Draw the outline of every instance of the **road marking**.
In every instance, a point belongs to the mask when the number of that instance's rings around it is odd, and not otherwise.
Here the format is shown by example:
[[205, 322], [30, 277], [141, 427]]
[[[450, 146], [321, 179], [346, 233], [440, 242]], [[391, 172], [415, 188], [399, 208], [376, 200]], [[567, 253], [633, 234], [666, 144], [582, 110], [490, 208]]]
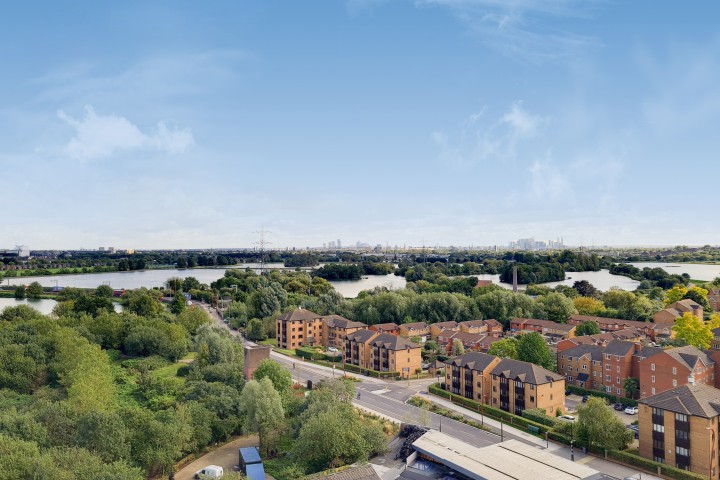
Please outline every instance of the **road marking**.
[[385, 388], [383, 389], [370, 391], [370, 393], [376, 394], [377, 395], [381, 395], [385, 393], [387, 393], [391, 391], [389, 388]]

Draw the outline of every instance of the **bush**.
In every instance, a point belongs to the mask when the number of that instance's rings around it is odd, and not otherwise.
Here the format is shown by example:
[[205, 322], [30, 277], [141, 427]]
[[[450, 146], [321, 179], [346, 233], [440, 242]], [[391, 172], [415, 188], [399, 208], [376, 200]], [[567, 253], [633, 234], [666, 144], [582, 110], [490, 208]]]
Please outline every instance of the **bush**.
[[530, 409], [522, 411], [522, 416], [527, 419], [547, 426], [553, 428], [557, 427], [561, 421], [547, 415], [544, 410], [540, 409]]

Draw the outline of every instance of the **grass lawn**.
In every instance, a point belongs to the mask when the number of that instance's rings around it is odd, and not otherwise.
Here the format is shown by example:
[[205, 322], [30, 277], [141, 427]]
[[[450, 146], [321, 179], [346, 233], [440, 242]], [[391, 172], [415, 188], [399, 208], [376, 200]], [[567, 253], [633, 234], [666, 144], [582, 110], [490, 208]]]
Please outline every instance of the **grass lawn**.
[[259, 342], [258, 343], [258, 344], [265, 345], [269, 345], [275, 347], [277, 346], [277, 340], [274, 338], [268, 338], [270, 339], [263, 340]]

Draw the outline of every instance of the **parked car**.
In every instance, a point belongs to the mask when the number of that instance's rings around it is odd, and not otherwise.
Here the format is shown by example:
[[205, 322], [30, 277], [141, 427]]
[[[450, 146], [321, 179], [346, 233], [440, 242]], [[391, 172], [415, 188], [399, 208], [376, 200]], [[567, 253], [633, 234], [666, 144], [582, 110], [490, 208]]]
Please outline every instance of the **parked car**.
[[587, 395], [583, 395], [582, 399], [582, 403], [586, 403], [588, 401], [589, 397], [589, 395], [585, 394]]
[[569, 422], [573, 422], [575, 421], [575, 417], [574, 416], [565, 414], [558, 417], [556, 417], [560, 420]]
[[215, 480], [220, 479], [224, 476], [224, 472], [223, 467], [218, 466], [214, 465], [209, 465], [200, 470], [195, 473], [194, 478], [197, 479], [202, 479]]
[[328, 350], [329, 352], [336, 353], [339, 351], [336, 347], [329, 347]]
[[569, 390], [565, 390], [565, 396], [567, 396], [571, 395], [571, 391]]
[[628, 406], [624, 411], [626, 414], [633, 415], [638, 413], [638, 407], [634, 406]]
[[615, 403], [613, 407], [615, 411], [622, 411], [625, 409], [625, 405], [624, 405], [621, 403]]

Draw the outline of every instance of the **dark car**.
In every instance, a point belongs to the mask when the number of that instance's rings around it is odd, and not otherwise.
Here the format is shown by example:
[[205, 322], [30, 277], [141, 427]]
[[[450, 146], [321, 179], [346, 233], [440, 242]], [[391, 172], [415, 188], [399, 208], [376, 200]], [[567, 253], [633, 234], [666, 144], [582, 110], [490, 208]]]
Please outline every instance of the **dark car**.
[[585, 394], [587, 395], [583, 395], [582, 400], [583, 403], [586, 403], [588, 401], [589, 395]]
[[625, 406], [621, 403], [615, 403], [613, 407], [615, 411], [623, 411], [625, 408]]
[[626, 427], [634, 432], [634, 438], [637, 439], [639, 438], [639, 427], [636, 425], [629, 425]]

